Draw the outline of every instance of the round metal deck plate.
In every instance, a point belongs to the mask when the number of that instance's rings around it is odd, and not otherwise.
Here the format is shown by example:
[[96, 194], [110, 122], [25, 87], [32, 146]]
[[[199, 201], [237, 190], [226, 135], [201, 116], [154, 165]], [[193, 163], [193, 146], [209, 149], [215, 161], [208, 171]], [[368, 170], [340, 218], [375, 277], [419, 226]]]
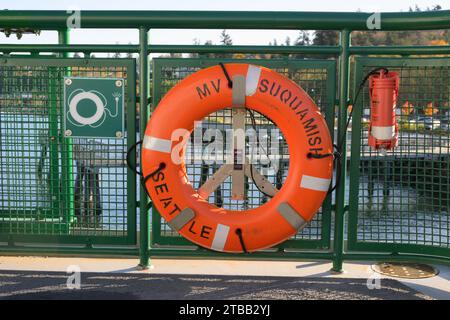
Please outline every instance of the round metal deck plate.
[[438, 274], [439, 272], [437, 269], [429, 265], [417, 263], [390, 262], [389, 262], [383, 262], [372, 265], [372, 270], [378, 273], [389, 276], [403, 278], [414, 279], [427, 278], [432, 277]]

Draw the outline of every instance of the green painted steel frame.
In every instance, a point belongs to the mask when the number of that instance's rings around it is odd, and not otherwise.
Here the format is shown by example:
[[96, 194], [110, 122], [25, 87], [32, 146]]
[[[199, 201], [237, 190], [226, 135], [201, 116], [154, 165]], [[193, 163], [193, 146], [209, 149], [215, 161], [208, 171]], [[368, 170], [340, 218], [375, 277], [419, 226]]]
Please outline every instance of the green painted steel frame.
[[[127, 74], [129, 83], [134, 85], [128, 85], [126, 90], [128, 99], [126, 100], [127, 110], [127, 127], [128, 131], [127, 140], [127, 146], [130, 147], [136, 142], [135, 119], [135, 63], [134, 59], [91, 59], [43, 57], [37, 58], [25, 57], [5, 57], [0, 60], [0, 65], [7, 66], [47, 66], [51, 71], [53, 68], [90, 67], [88, 66], [103, 67], [119, 66], [127, 68]], [[127, 197], [127, 236], [121, 236], [61, 235], [42, 235], [0, 234], [0, 242], [7, 242], [10, 246], [15, 247], [15, 243], [42, 243], [81, 245], [131, 245], [136, 244], [136, 197]], [[136, 195], [136, 176], [129, 168], [127, 171], [127, 192], [131, 195]], [[59, 130], [56, 128], [50, 128], [55, 133]], [[0, 247], [0, 253], [6, 248]], [[69, 161], [65, 156], [63, 161]], [[56, 181], [59, 181], [59, 177], [55, 177]], [[62, 174], [71, 174], [63, 171]], [[54, 123], [57, 123], [57, 119], [54, 119]], [[56, 149], [53, 153], [59, 153]], [[58, 172], [54, 173], [58, 176]]]
[[[108, 11], [98, 11], [80, 10], [80, 24], [82, 28], [137, 28], [144, 27], [148, 29], [157, 28], [188, 29], [268, 29], [289, 29], [296, 30], [300, 29], [319, 30], [368, 30], [367, 21], [374, 13], [360, 12], [285, 12], [255, 11], [251, 12], [243, 11]], [[442, 10], [438, 11], [416, 12], [386, 12], [380, 13], [382, 30], [414, 30], [445, 29], [450, 28], [450, 11]], [[4, 10], [0, 12], [0, 28], [34, 28], [46, 30], [52, 30], [66, 28], [68, 20], [72, 13], [71, 11], [55, 11]]]
[[[349, 59], [354, 55], [400, 55], [404, 56], [421, 55], [450, 54], [450, 46], [408, 46], [374, 47], [350, 46], [351, 30], [367, 30], [367, 18], [373, 13], [269, 12], [209, 12], [187, 11], [82, 11], [82, 28], [139, 28], [140, 36], [139, 45], [69, 45], [63, 42], [57, 45], [22, 45], [0, 44], [0, 52], [7, 58], [11, 52], [29, 52], [35, 55], [41, 52], [54, 52], [67, 53], [81, 52], [88, 54], [95, 52], [127, 52], [140, 54], [140, 90], [146, 100], [148, 91], [147, 71], [148, 53], [236, 53], [321, 54], [339, 56], [338, 73], [339, 77], [338, 88], [339, 97], [338, 130], [341, 134], [345, 134], [345, 123], [347, 111], [349, 68]], [[271, 29], [340, 30], [341, 40], [339, 46], [205, 46], [183, 45], [153, 45], [148, 43], [147, 32], [152, 28], [166, 28], [267, 29], [267, 25]], [[263, 252], [250, 255], [226, 255], [216, 254], [217, 258], [262, 259], [286, 259], [290, 260], [307, 259], [318, 259], [333, 260], [333, 269], [341, 272], [343, 260], [403, 260], [446, 263], [450, 263], [448, 256], [432, 255], [422, 252], [418, 254], [399, 254], [395, 252], [385, 252], [385, 248], [367, 248], [368, 252], [346, 252], [344, 244], [344, 226], [347, 207], [345, 203], [345, 182], [338, 184], [337, 192], [333, 252], [293, 251], [280, 250], [269, 253]], [[381, 13], [382, 21], [382, 30], [433, 30], [450, 28], [450, 11], [434, 11], [429, 12], [395, 13]], [[25, 27], [64, 32], [68, 15], [65, 11], [12, 11], [0, 11], [0, 28], [16, 28]], [[141, 266], [146, 267], [149, 262], [149, 256], [186, 258], [187, 257], [212, 257], [205, 249], [181, 250], [177, 247], [165, 248], [149, 248], [148, 233], [148, 215], [145, 209], [145, 201], [140, 201], [141, 228], [146, 236], [141, 236], [139, 253]], [[67, 254], [71, 255], [86, 254], [127, 254], [136, 255], [138, 251], [137, 247], [105, 248], [94, 248], [90, 246], [77, 248], [67, 247], [56, 248], [49, 247], [34, 249], [18, 246], [2, 247], [1, 252], [10, 253]], [[141, 117], [140, 125], [143, 129], [147, 122], [147, 117]], [[141, 105], [141, 114], [146, 115], [147, 103]], [[346, 175], [346, 160], [341, 167], [342, 175]], [[144, 190], [140, 188], [141, 198], [145, 198]], [[135, 163], [135, 152], [132, 150], [132, 162]], [[355, 250], [351, 242], [348, 249]]]
[[[327, 78], [326, 83], [328, 100], [324, 104], [326, 107], [325, 115], [327, 122], [328, 128], [334, 128], [334, 114], [336, 91], [335, 93], [336, 81], [336, 62], [333, 60], [301, 60], [279, 59], [274, 60], [266, 59], [236, 59], [174, 58], [154, 58], [152, 61], [152, 103], [157, 104], [162, 97], [161, 88], [158, 84], [160, 83], [162, 78], [161, 71], [162, 67], [194, 67], [205, 68], [222, 62], [227, 63], [235, 62], [257, 64], [271, 68], [277, 68], [316, 69], [318, 68], [326, 70]], [[279, 246], [280, 249], [306, 249], [329, 250], [331, 242], [331, 225], [332, 211], [331, 196], [328, 196], [324, 202], [322, 215], [321, 240], [295, 239], [288, 240]], [[192, 243], [181, 237], [177, 237], [161, 236], [161, 217], [157, 211], [153, 209], [152, 221], [151, 246], [192, 246]], [[214, 251], [206, 251], [212, 255]]]
[[[359, 167], [360, 163], [361, 135], [362, 100], [360, 99], [354, 109], [351, 148], [350, 173], [349, 207], [348, 216], [348, 233], [347, 250], [350, 252], [392, 252], [396, 257], [400, 254], [412, 254], [434, 256], [450, 260], [450, 248], [423, 245], [390, 243], [379, 243], [363, 241], [358, 241], [357, 237], [358, 219], [359, 187], [360, 172]], [[354, 72], [355, 78], [353, 89], [354, 94], [357, 89], [357, 85], [362, 81], [363, 73], [364, 66], [377, 67], [418, 67], [422, 66], [433, 67], [437, 67], [441, 66], [450, 67], [450, 59], [446, 58], [380, 58], [358, 57], [355, 60]]]
[[[148, 96], [149, 89], [148, 72], [148, 29], [141, 27], [139, 30], [140, 48], [139, 55], [139, 71], [140, 75], [139, 84], [139, 88], [140, 132], [140, 137], [143, 141], [146, 124], [147, 126], [149, 101]], [[140, 185], [140, 202], [139, 206], [140, 218], [140, 239], [139, 237], [140, 259], [139, 266], [144, 269], [148, 268], [149, 262], [150, 223], [147, 205], [149, 200], [147, 194], [142, 185]]]

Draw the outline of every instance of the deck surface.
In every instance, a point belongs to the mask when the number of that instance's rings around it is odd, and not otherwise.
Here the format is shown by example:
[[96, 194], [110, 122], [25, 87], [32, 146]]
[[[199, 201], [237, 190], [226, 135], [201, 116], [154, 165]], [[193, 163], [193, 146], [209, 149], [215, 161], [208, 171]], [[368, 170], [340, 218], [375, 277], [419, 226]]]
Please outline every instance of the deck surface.
[[[200, 299], [367, 299], [450, 299], [450, 268], [445, 266], [436, 266], [440, 272], [436, 277], [415, 280], [387, 278], [380, 276], [372, 271], [370, 262], [344, 263], [344, 274], [334, 274], [330, 272], [331, 263], [322, 261], [297, 262], [289, 261], [197, 260], [153, 259], [151, 268], [142, 271], [137, 268], [138, 259], [55, 257], [28, 257], [0, 256], [0, 299], [103, 299]], [[66, 286], [68, 275], [66, 270], [75, 267], [81, 269], [81, 290], [69, 290]], [[379, 288], [370, 289], [367, 284], [379, 280]]]
[[60, 272], [14, 271], [2, 271], [0, 275], [0, 299], [131, 299], [174, 300], [180, 299], [205, 300], [243, 300], [266, 299], [301, 300], [318, 299], [327, 300], [342, 299], [349, 300], [396, 299], [422, 300], [431, 298], [395, 280], [385, 278], [380, 289], [368, 289], [365, 279], [338, 278], [298, 277], [237, 276], [214, 276], [159, 274], [149, 274], [87, 273], [82, 274], [80, 290], [66, 288], [67, 274]]

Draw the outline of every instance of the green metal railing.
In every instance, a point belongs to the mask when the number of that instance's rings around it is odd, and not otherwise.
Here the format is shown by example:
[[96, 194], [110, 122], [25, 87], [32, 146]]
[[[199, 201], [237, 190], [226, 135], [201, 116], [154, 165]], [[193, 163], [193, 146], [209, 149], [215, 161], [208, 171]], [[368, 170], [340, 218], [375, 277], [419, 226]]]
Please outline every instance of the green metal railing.
[[[139, 45], [72, 45], [67, 43], [66, 22], [69, 15], [63, 11], [1, 11], [0, 16], [0, 29], [25, 28], [60, 31], [60, 44], [34, 45], [0, 44], [1, 59], [13, 69], [25, 68], [16, 54], [31, 53], [34, 60], [29, 60], [35, 79], [44, 65], [45, 78], [54, 79], [39, 88], [52, 102], [41, 108], [46, 114], [47, 131], [50, 137], [58, 133], [57, 123], [60, 86], [56, 85], [62, 75], [72, 71], [86, 61], [95, 68], [103, 66], [127, 67], [128, 89], [135, 90], [134, 68], [127, 59], [89, 59], [90, 54], [98, 52], [139, 54], [138, 91], [140, 135], [142, 139], [150, 103], [156, 104], [165, 91], [182, 78], [197, 69], [218, 62], [205, 57], [196, 60], [184, 59], [154, 59], [152, 77], [148, 73], [149, 53], [215, 53], [225, 54], [242, 53], [279, 54], [283, 56], [279, 61], [250, 61], [278, 69], [295, 78], [303, 86], [308, 86], [308, 79], [300, 76], [312, 68], [326, 70], [326, 79], [312, 81], [321, 88], [326, 83], [326, 90], [313, 96], [316, 101], [328, 101], [322, 106], [332, 129], [330, 113], [337, 104], [337, 137], [350, 136], [346, 124], [350, 93], [370, 68], [382, 65], [400, 71], [402, 85], [400, 103], [408, 99], [417, 105], [429, 100], [444, 104], [450, 91], [448, 69], [450, 46], [351, 46], [351, 31], [367, 30], [368, 13], [273, 12], [119, 11], [82, 11], [81, 28], [131, 28], [139, 30]], [[319, 218], [322, 222], [315, 230], [321, 235], [320, 239], [293, 240], [273, 250], [247, 255], [218, 254], [194, 247], [186, 247], [187, 243], [171, 233], [154, 212], [151, 226], [145, 191], [141, 188], [137, 202], [135, 177], [131, 171], [122, 172], [120, 181], [126, 184], [118, 188], [117, 181], [108, 180], [101, 182], [106, 186], [114, 186], [112, 192], [126, 191], [126, 207], [118, 213], [127, 217], [126, 234], [127, 246], [118, 247], [112, 238], [104, 238], [101, 247], [91, 241], [102, 230], [95, 230], [93, 238], [82, 233], [80, 242], [86, 246], [32, 247], [19, 244], [26, 232], [31, 232], [33, 237], [27, 239], [35, 244], [46, 237], [34, 238], [36, 229], [14, 229], [10, 221], [7, 229], [1, 229], [0, 240], [6, 243], [0, 250], [7, 252], [88, 254], [140, 254], [140, 266], [147, 267], [150, 256], [177, 257], [194, 257], [302, 259], [332, 259], [334, 271], [341, 271], [343, 260], [360, 259], [416, 260], [448, 263], [450, 254], [448, 214], [449, 180], [448, 134], [434, 129], [421, 128], [417, 117], [400, 117], [401, 131], [400, 148], [384, 158], [367, 151], [365, 137], [367, 130], [362, 121], [368, 107], [367, 89], [356, 105], [351, 132], [351, 152], [350, 163], [344, 151], [340, 169], [342, 177], [347, 177], [347, 164], [350, 170], [348, 179], [340, 179], [331, 204], [326, 202]], [[148, 32], [152, 28], [278, 29], [333, 30], [341, 32], [338, 46], [242, 46], [154, 45], [149, 43]], [[47, 185], [49, 195], [57, 195], [57, 200], [42, 200], [50, 217], [63, 217], [63, 226], [52, 225], [51, 230], [65, 236], [68, 244], [75, 239], [73, 219], [77, 210], [72, 189], [76, 172], [73, 145], [56, 137], [55, 146], [47, 149], [48, 158], [54, 162], [41, 166], [48, 169], [47, 180], [32, 176], [33, 183]], [[450, 11], [381, 13], [381, 30], [433, 30], [450, 28]], [[135, 140], [134, 91], [130, 91], [128, 106], [128, 139], [124, 146], [130, 147]], [[35, 135], [23, 131], [20, 125], [30, 121], [11, 120], [2, 114], [2, 122], [10, 125], [11, 130], [38, 145]], [[10, 155], [2, 158], [11, 161], [5, 166], [22, 173], [30, 170], [23, 156]], [[42, 58], [39, 54], [45, 52], [64, 54], [79, 52], [85, 54], [85, 59]], [[27, 108], [18, 109], [14, 101], [8, 98], [0, 100], [0, 108], [12, 108], [11, 114], [27, 116]], [[24, 211], [25, 198], [19, 198], [14, 206], [6, 205], [6, 215], [18, 219], [18, 209]], [[291, 59], [290, 54], [323, 57], [321, 61]], [[140, 237], [136, 243], [136, 206], [140, 207], [139, 220]], [[416, 59], [413, 55], [448, 55], [438, 59]], [[14, 142], [18, 152], [29, 152], [27, 144]], [[24, 188], [23, 179], [16, 177], [9, 180], [19, 184], [15, 190]], [[389, 59], [367, 58], [368, 55], [397, 56]], [[8, 189], [2, 184], [2, 196], [11, 199]], [[28, 155], [34, 162], [39, 163], [39, 155]], [[437, 142], [440, 149], [429, 151], [430, 139], [432, 148]], [[424, 92], [424, 85], [431, 81], [434, 85]], [[12, 133], [3, 130], [2, 136], [12, 137]], [[170, 78], [167, 67], [178, 76]], [[10, 82], [18, 77], [1, 76]], [[33, 111], [40, 109], [36, 98]], [[132, 149], [131, 158], [135, 163], [136, 153]], [[54, 243], [61, 243], [60, 238], [51, 238]], [[26, 197], [26, 193], [15, 192], [17, 196]], [[52, 62], [57, 65], [49, 65], [38, 61]], [[193, 173], [192, 179], [201, 179]], [[403, 145], [414, 149], [401, 149]], [[349, 64], [356, 57], [356, 64]], [[321, 95], [326, 91], [326, 100]]]
[[[397, 252], [425, 253], [443, 257], [448, 256], [450, 244], [449, 224], [450, 192], [450, 132], [448, 128], [444, 130], [440, 123], [450, 120], [449, 93], [450, 59], [446, 58], [388, 58], [357, 58], [355, 66], [355, 83], [361, 82], [361, 76], [376, 67], [382, 66], [399, 73], [401, 79], [398, 110], [401, 111], [398, 120], [400, 128], [399, 146], [385, 155], [380, 155], [369, 148], [367, 142], [368, 128], [362, 121], [355, 121], [352, 130], [352, 151], [350, 171], [350, 212], [348, 249], [354, 251], [379, 251], [386, 250]], [[368, 91], [366, 89], [355, 111], [355, 119], [360, 119], [369, 113]], [[421, 112], [431, 101], [436, 109], [426, 118]], [[399, 108], [406, 105], [411, 109]]]
[[[129, 146], [135, 143], [134, 72], [134, 61], [129, 59], [112, 59], [104, 60], [61, 58], [43, 58], [7, 57], [0, 62], [0, 71], [2, 82], [0, 95], [1, 135], [0, 142], [1, 150], [0, 165], [2, 174], [0, 212], [0, 240], [12, 243], [60, 243], [80, 245], [135, 244], [136, 232], [135, 200], [132, 196], [127, 196], [127, 192], [135, 194], [136, 178], [128, 172], [123, 158]], [[62, 82], [69, 73], [74, 76], [95, 77], [123, 77], [128, 81], [125, 99], [129, 99], [127, 118], [127, 137], [123, 139], [64, 138], [62, 132], [63, 114], [62, 110], [63, 92]]]

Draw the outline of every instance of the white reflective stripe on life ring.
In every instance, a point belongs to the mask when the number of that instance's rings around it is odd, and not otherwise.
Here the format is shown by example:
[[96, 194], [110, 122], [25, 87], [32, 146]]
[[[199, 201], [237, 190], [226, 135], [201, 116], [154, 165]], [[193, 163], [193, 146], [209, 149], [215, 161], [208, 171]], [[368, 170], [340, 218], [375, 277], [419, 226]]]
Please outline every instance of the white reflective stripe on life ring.
[[299, 230], [303, 228], [307, 223], [301, 216], [298, 212], [296, 212], [287, 202], [283, 202], [278, 206], [277, 210], [280, 214], [295, 230]]
[[[73, 119], [77, 122], [84, 125], [90, 125], [95, 123], [100, 120], [103, 115], [105, 106], [102, 101], [98, 95], [92, 92], [80, 92], [73, 97], [69, 104], [69, 111]], [[93, 116], [89, 117], [83, 117], [78, 113], [77, 106], [80, 101], [86, 99], [90, 100], [94, 102], [96, 106], [96, 112]]]
[[172, 142], [171, 140], [154, 137], [145, 135], [144, 138], [142, 147], [145, 149], [162, 152], [165, 153], [171, 153], [171, 148]]
[[229, 233], [230, 227], [226, 225], [220, 224], [218, 224], [215, 233], [211, 247], [211, 249], [219, 251], [223, 251]]
[[259, 83], [259, 79], [261, 74], [261, 68], [258, 67], [253, 65], [249, 65], [246, 78], [246, 96], [251, 96], [255, 94]]
[[307, 175], [303, 175], [301, 180], [300, 187], [317, 191], [321, 191], [325, 192], [329, 190], [330, 182], [331, 184], [331, 179], [326, 179]]

